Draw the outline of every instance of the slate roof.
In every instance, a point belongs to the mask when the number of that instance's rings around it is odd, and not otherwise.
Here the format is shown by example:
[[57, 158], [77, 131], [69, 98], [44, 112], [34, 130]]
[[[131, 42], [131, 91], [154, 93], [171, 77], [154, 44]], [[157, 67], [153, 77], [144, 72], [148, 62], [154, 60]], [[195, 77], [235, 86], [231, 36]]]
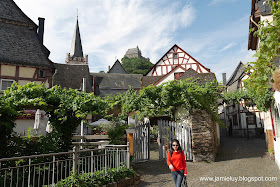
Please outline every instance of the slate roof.
[[5, 64], [19, 65], [35, 67], [43, 67], [54, 68], [52, 63], [44, 52], [44, 47], [41, 42], [36, 31], [37, 25], [28, 18], [17, 6], [12, 0], [0, 0], [0, 63]]
[[216, 80], [216, 77], [214, 73], [199, 73], [194, 70], [191, 68], [188, 69], [188, 70], [184, 72], [184, 74], [180, 76], [178, 80], [182, 80], [190, 78], [196, 79], [197, 82], [202, 83], [206, 83], [207, 81], [211, 81]]
[[126, 92], [129, 88], [129, 86], [130, 86], [135, 89], [140, 90], [141, 88], [141, 80], [143, 76], [144, 75], [138, 74], [126, 74], [108, 73], [91, 73], [92, 77], [96, 77], [96, 81], [97, 89], [96, 94], [99, 95], [104, 96], [108, 94], [113, 94]]
[[83, 78], [86, 78], [86, 92], [93, 92], [92, 85], [93, 85], [89, 70], [88, 65], [78, 65], [66, 64], [54, 63], [56, 70], [55, 74], [53, 76], [53, 84], [55, 85], [59, 85], [64, 88], [80, 89], [81, 91], [82, 87]]
[[270, 15], [271, 13], [271, 9], [268, 4], [267, 1], [268, 0], [256, 0], [257, 6], [260, 11], [260, 14], [263, 16]]
[[123, 74], [127, 74], [127, 73], [119, 61], [120, 60], [116, 60], [116, 61], [113, 66], [112, 66], [108, 72], [109, 73], [116, 73]]
[[83, 52], [81, 40], [80, 33], [79, 29], [78, 18], [77, 19], [76, 25], [74, 33], [71, 47], [70, 54], [71, 57], [83, 57]]
[[245, 68], [244, 69], [244, 64], [241, 62], [240, 62], [234, 71], [231, 76], [228, 80], [226, 84], [226, 86], [230, 86], [232, 84], [237, 80], [239, 79], [242, 74], [244, 74]]
[[245, 70], [244, 66], [242, 62], [240, 62], [229, 79], [226, 84], [227, 87], [229, 92], [238, 90], [239, 88], [240, 82], [244, 76], [245, 74]]
[[142, 81], [142, 87], [148, 87], [146, 86], [152, 85], [159, 81], [163, 76], [143, 76]]
[[[206, 83], [207, 81], [211, 81], [216, 80], [216, 78], [215, 74], [210, 72], [211, 73], [199, 73], [194, 70], [191, 68], [189, 68], [189, 69], [185, 71], [183, 75], [180, 76], [178, 80], [182, 80], [190, 78], [196, 79], [197, 82], [202, 83]], [[162, 75], [164, 76], [144, 76], [142, 79], [142, 85], [143, 87], [147, 87], [147, 86], [156, 84], [159, 80], [166, 76], [167, 75]], [[178, 65], [177, 68], [179, 67]]]
[[5, 19], [7, 20], [14, 21], [31, 25], [35, 27], [36, 27], [36, 24], [22, 12], [20, 8], [11, 0], [0, 0], [0, 19]]

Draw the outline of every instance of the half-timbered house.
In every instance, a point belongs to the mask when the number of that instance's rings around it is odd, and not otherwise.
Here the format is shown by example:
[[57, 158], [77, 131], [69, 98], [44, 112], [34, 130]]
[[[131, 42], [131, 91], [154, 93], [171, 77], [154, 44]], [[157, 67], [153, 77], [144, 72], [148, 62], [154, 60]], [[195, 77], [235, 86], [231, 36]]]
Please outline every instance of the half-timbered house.
[[20, 85], [24, 85], [29, 82], [43, 83], [47, 87], [52, 87], [51, 79], [55, 68], [54, 68], [53, 64], [48, 58], [49, 51], [43, 46], [44, 19], [39, 17], [39, 27], [29, 18], [25, 15], [17, 5], [11, 0], [1, 0], [0, 3], [0, 82], [0, 90], [4, 90], [16, 81]]
[[[241, 103], [224, 106], [220, 114], [221, 119], [223, 120], [227, 127], [227, 135], [231, 136], [242, 137], [254, 137], [259, 136], [259, 137], [263, 134], [264, 122], [265, 114], [261, 112], [256, 108], [255, 104], [251, 101], [239, 101]], [[240, 62], [228, 80], [225, 85], [226, 87], [226, 92], [233, 92], [245, 89], [244, 82], [242, 82], [250, 77], [245, 71], [244, 64]]]
[[[157, 62], [142, 79], [142, 84], [144, 87], [150, 85], [150, 84], [155, 85], [159, 85], [172, 80], [178, 80], [183, 78], [183, 77], [187, 78], [191, 77], [195, 78], [212, 80], [216, 79], [215, 74], [213, 73], [207, 68], [200, 63], [194, 58], [176, 44], [170, 48]], [[194, 70], [197, 73], [193, 73]]]
[[[10, 87], [13, 82], [16, 82], [20, 85], [24, 85], [30, 82], [34, 82], [39, 84], [43, 84], [48, 88], [52, 86], [52, 78], [55, 68], [52, 63], [48, 58], [50, 53], [47, 48], [43, 44], [44, 22], [44, 18], [39, 18], [39, 26], [38, 26], [22, 12], [20, 8], [11, 0], [1, 0], [0, 3], [0, 90], [2, 91]], [[20, 117], [15, 121], [16, 125], [14, 131], [22, 135], [26, 135], [29, 128], [34, 126], [34, 115], [37, 110], [33, 108], [22, 111], [31, 115], [27, 118]], [[39, 131], [41, 133], [45, 133], [45, 128], [48, 118], [43, 114]]]
[[[268, 111], [266, 113], [264, 121], [264, 125], [266, 136], [266, 140], [268, 143], [268, 149], [270, 150], [274, 149], [275, 157], [275, 161], [280, 169], [280, 141], [276, 140], [280, 138], [280, 120], [275, 107], [270, 107], [272, 108]], [[267, 0], [252, 0], [250, 20], [249, 29], [254, 29], [254, 31], [257, 31], [259, 26], [258, 24], [260, 20], [261, 21], [273, 22], [273, 16], [271, 13], [271, 9], [269, 5]], [[260, 39], [254, 35], [254, 32], [250, 32], [248, 40], [248, 49], [255, 50], [259, 49]], [[279, 58], [276, 58], [274, 62], [277, 67], [279, 67], [280, 66], [280, 62]], [[271, 0], [274, 1], [278, 1], [276, 0]]]

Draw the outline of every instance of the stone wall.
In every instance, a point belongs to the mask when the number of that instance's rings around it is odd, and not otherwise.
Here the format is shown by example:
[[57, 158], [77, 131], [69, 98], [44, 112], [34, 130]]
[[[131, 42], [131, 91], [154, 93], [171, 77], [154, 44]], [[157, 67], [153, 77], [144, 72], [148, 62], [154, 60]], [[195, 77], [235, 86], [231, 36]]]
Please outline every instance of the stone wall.
[[189, 120], [192, 131], [192, 138], [193, 156], [193, 160], [194, 162], [205, 161], [215, 161], [217, 150], [218, 152], [219, 142], [217, 132], [217, 123], [214, 121], [209, 113], [205, 111], [195, 111], [190, 114], [190, 120]]

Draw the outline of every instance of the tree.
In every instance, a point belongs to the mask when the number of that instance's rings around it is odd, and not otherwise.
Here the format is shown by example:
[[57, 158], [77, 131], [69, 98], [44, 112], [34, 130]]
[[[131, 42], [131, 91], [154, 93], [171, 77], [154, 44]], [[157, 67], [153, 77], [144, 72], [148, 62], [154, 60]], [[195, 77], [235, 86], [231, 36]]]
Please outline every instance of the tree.
[[[11, 87], [4, 91], [3, 95], [0, 98], [0, 127], [1, 133], [0, 140], [3, 142], [0, 146], [0, 157], [8, 157], [15, 154], [20, 155], [19, 150], [14, 148], [15, 144], [13, 132], [13, 128], [15, 127], [15, 121], [19, 116], [24, 115], [23, 111], [25, 108], [30, 109], [40, 109], [45, 110], [47, 114], [50, 114], [50, 121], [53, 128], [53, 134], [54, 132], [59, 136], [52, 136], [59, 139], [59, 147], [61, 151], [68, 151], [71, 146], [71, 138], [73, 133], [82, 121], [86, 119], [87, 114], [97, 114], [102, 115], [106, 114], [108, 107], [104, 100], [99, 97], [93, 95], [93, 93], [86, 93], [71, 89], [65, 89], [58, 86], [55, 86], [51, 88], [47, 88], [42, 85], [36, 85], [36, 83], [29, 83], [23, 86], [14, 83]], [[55, 144], [58, 141], [54, 141]], [[53, 151], [52, 149], [47, 151]]]
[[[254, 62], [247, 63], [253, 66], [247, 66], [247, 71], [251, 77], [245, 81], [246, 85], [245, 85], [248, 90], [254, 97], [254, 101], [258, 109], [262, 111], [267, 111], [270, 107], [273, 101], [272, 84], [273, 80], [272, 79], [272, 74], [276, 68], [275, 61], [278, 59], [280, 51], [280, 1], [270, 1], [269, 4], [271, 7], [271, 13], [273, 17], [273, 22], [264, 21], [260, 21], [258, 25], [258, 30], [253, 34], [260, 39], [260, 44], [254, 56], [258, 59]], [[249, 31], [253, 33], [253, 29]]]
[[126, 56], [125, 55], [122, 59], [122, 64], [125, 70], [130, 74], [145, 74], [152, 68], [154, 64], [153, 64], [149, 61], [143, 58], [129, 58]]
[[117, 96], [119, 102], [115, 102], [115, 104], [121, 106], [121, 115], [125, 117], [132, 112], [137, 112], [138, 118], [160, 116], [164, 115], [168, 116], [175, 120], [174, 115], [176, 110], [180, 107], [182, 107], [190, 111], [199, 110], [205, 110], [209, 112], [212, 117], [215, 121], [220, 122], [218, 119], [218, 112], [217, 114], [218, 105], [217, 101], [220, 96], [219, 87], [216, 81], [208, 82], [204, 84], [200, 84], [191, 79], [185, 79], [187, 80], [171, 81], [164, 84], [156, 86], [149, 86], [143, 89], [138, 92], [132, 89], [130, 89], [127, 93], [121, 94]]

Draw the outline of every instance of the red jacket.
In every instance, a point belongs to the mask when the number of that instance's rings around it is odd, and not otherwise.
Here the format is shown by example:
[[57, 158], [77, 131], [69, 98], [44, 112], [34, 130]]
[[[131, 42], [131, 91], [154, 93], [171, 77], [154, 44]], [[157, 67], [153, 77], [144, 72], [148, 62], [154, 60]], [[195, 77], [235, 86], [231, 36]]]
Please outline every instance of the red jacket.
[[187, 174], [187, 170], [185, 156], [183, 151], [182, 150], [182, 155], [178, 150], [177, 152], [173, 151], [172, 156], [171, 158], [170, 153], [169, 151], [167, 157], [167, 161], [168, 167], [171, 163], [173, 166], [175, 168], [171, 170], [173, 171], [177, 171], [184, 170], [184, 173]]

